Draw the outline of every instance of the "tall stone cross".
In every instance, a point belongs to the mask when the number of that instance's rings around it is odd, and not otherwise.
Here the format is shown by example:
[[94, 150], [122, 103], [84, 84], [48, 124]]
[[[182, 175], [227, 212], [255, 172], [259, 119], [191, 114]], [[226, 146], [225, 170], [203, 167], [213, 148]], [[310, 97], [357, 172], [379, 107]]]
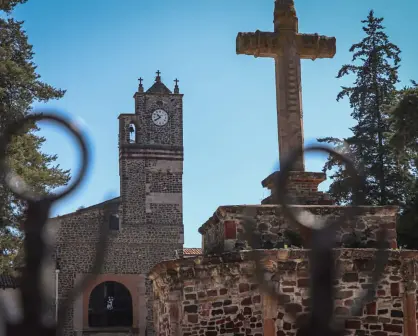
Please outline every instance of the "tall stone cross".
[[[301, 83], [301, 68], [300, 59], [333, 58], [336, 52], [336, 39], [332, 37], [319, 36], [318, 34], [298, 34], [298, 20], [294, 6], [294, 0], [276, 0], [274, 12], [274, 32], [237, 33], [236, 50], [237, 54], [252, 55], [256, 57], [269, 57], [275, 60], [276, 93], [278, 121], [278, 135], [280, 164], [282, 168], [285, 158], [294, 150], [303, 150], [304, 146]], [[305, 171], [303, 155], [293, 166], [293, 171]]]

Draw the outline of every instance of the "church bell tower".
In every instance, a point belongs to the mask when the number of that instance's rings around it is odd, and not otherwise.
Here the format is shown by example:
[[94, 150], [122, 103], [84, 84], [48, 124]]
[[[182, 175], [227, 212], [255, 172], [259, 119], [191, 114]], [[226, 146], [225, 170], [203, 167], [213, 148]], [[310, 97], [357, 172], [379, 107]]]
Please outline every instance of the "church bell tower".
[[157, 255], [150, 262], [150, 267], [164, 259], [175, 257], [176, 250], [181, 253], [183, 245], [182, 192], [183, 157], [183, 111], [182, 104], [183, 94], [179, 94], [178, 80], [176, 79], [173, 93], [162, 81], [160, 71], [158, 71], [153, 85], [145, 91], [142, 83], [143, 79], [139, 79], [138, 91], [134, 94], [135, 106], [135, 114], [120, 114], [119, 119], [119, 153], [121, 204], [121, 217], [122, 229], [129, 227], [140, 231], [141, 239], [152, 245]]
[[[139, 78], [138, 91], [134, 94], [135, 106], [135, 114], [120, 114], [119, 119], [119, 168], [121, 201], [119, 210], [122, 235], [126, 235], [140, 247], [141, 255], [134, 260], [136, 271], [146, 275], [152, 267], [163, 260], [175, 259], [182, 256], [184, 239], [182, 200], [183, 148], [183, 94], [179, 93], [178, 81], [176, 78], [173, 92], [162, 82], [160, 70], [157, 75], [153, 84], [146, 92], [143, 86], [143, 79]], [[152, 312], [152, 302], [150, 301], [151, 287], [150, 281], [146, 279], [147, 310], [146, 327], [149, 333], [153, 329]]]

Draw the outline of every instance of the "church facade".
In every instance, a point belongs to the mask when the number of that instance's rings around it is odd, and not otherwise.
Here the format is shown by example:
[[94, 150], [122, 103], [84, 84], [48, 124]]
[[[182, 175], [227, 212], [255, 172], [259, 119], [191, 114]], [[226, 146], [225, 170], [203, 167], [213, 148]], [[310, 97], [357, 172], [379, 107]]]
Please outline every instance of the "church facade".
[[158, 71], [154, 84], [145, 92], [141, 78], [138, 89], [134, 96], [136, 113], [119, 115], [119, 157], [120, 197], [61, 216], [51, 219], [52, 224], [58, 227], [55, 256], [57, 265], [55, 274], [56, 290], [56, 299], [55, 306], [64, 301], [71, 289], [90, 272], [96, 250], [101, 225], [106, 225], [110, 232], [108, 239], [107, 254], [100, 275], [92, 280], [70, 308], [65, 325], [65, 335], [153, 335], [152, 290], [148, 273], [153, 266], [164, 260], [183, 258], [183, 254], [199, 254], [199, 249], [183, 249], [184, 236], [182, 206], [183, 144], [183, 94], [179, 93], [179, 88], [177, 79], [173, 92], [164, 85]]

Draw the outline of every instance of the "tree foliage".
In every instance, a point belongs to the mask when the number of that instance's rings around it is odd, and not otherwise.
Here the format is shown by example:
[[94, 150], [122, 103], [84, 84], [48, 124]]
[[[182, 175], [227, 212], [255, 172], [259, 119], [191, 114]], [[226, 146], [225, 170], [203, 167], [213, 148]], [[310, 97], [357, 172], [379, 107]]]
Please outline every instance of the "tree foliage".
[[2, 0], [4, 1], [0, 1], [0, 11], [4, 11], [5, 13], [10, 14], [16, 5], [25, 3], [28, 0]]
[[[342, 151], [350, 155], [356, 166], [361, 169], [367, 180], [365, 193], [366, 203], [375, 205], [392, 203], [398, 201], [394, 188], [397, 178], [397, 171], [392, 169], [394, 164], [391, 159], [387, 136], [388, 130], [388, 120], [385, 106], [390, 105], [394, 99], [395, 85], [398, 81], [398, 70], [400, 59], [400, 49], [389, 41], [382, 25], [383, 18], [376, 18], [371, 10], [367, 19], [362, 21], [364, 31], [366, 35], [360, 42], [355, 44], [349, 50], [353, 53], [352, 64], [343, 65], [336, 78], [351, 75], [355, 77], [354, 85], [350, 87], [343, 87], [337, 97], [337, 101], [348, 97], [352, 111], [351, 116], [358, 123], [351, 129], [353, 136], [343, 140], [331, 138], [323, 138], [318, 141], [334, 144]], [[325, 165], [325, 170], [338, 169], [331, 177], [333, 181], [329, 191], [338, 203], [348, 203], [352, 202], [353, 193], [351, 179], [344, 167], [334, 159], [330, 158]]]
[[[52, 99], [60, 99], [66, 92], [53, 87], [41, 81], [33, 60], [34, 53], [23, 28], [23, 22], [16, 21], [10, 15], [12, 10], [17, 4], [26, 2], [26, 0], [15, 0], [1, 3], [0, 8], [5, 14], [0, 20], [0, 136], [10, 123], [31, 113], [31, 107], [34, 102], [46, 102]], [[30, 125], [24, 133], [14, 138], [7, 151], [8, 163], [35, 191], [45, 194], [57, 187], [66, 185], [70, 178], [69, 171], [61, 169], [55, 162], [58, 156], [43, 153], [41, 149], [46, 139], [38, 134], [39, 128], [35, 125]], [[24, 220], [26, 204], [12, 194], [3, 184], [0, 189], [0, 272], [10, 272], [14, 266], [14, 261], [19, 252], [22, 236], [19, 224]]]
[[401, 214], [397, 229], [399, 245], [414, 249], [418, 249], [418, 86], [416, 82], [412, 81], [412, 86], [405, 88], [398, 93], [397, 101], [390, 112], [391, 130], [391, 135], [390, 142], [397, 158], [404, 166], [408, 168], [410, 179], [405, 181], [410, 187], [410, 192], [405, 206]]
[[[417, 123], [417, 85], [398, 91], [396, 87], [398, 81], [398, 71], [400, 63], [400, 49], [394, 44], [390, 42], [383, 25], [383, 18], [377, 18], [371, 10], [367, 19], [362, 21], [365, 36], [360, 42], [353, 45], [349, 50], [353, 55], [351, 64], [343, 65], [336, 77], [354, 76], [354, 82], [352, 87], [343, 87], [337, 97], [337, 101], [347, 97], [352, 111], [351, 116], [357, 122], [351, 129], [353, 135], [345, 139], [329, 138], [318, 139], [318, 141], [332, 144], [341, 152], [348, 155], [365, 178], [364, 200], [367, 205], [400, 205], [402, 218], [414, 216], [413, 205], [417, 188], [417, 148], [416, 135], [418, 130]], [[338, 204], [352, 204], [354, 194], [352, 178], [341, 162], [329, 156], [323, 171], [332, 171], [331, 176], [332, 181], [329, 192]]]
[[414, 81], [412, 81], [412, 86], [404, 88], [398, 92], [397, 100], [390, 112], [391, 130], [391, 135], [390, 142], [392, 147], [395, 151], [398, 158], [409, 165], [415, 174], [417, 173], [418, 161], [417, 163], [418, 145], [418, 84]]

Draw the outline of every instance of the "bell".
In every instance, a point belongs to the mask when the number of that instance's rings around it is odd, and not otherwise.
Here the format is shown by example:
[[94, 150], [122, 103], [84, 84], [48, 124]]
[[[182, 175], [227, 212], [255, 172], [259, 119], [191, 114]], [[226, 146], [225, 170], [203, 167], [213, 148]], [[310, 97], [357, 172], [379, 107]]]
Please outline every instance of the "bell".
[[134, 133], [135, 131], [134, 126], [132, 125], [129, 126], [129, 131], [130, 133]]

